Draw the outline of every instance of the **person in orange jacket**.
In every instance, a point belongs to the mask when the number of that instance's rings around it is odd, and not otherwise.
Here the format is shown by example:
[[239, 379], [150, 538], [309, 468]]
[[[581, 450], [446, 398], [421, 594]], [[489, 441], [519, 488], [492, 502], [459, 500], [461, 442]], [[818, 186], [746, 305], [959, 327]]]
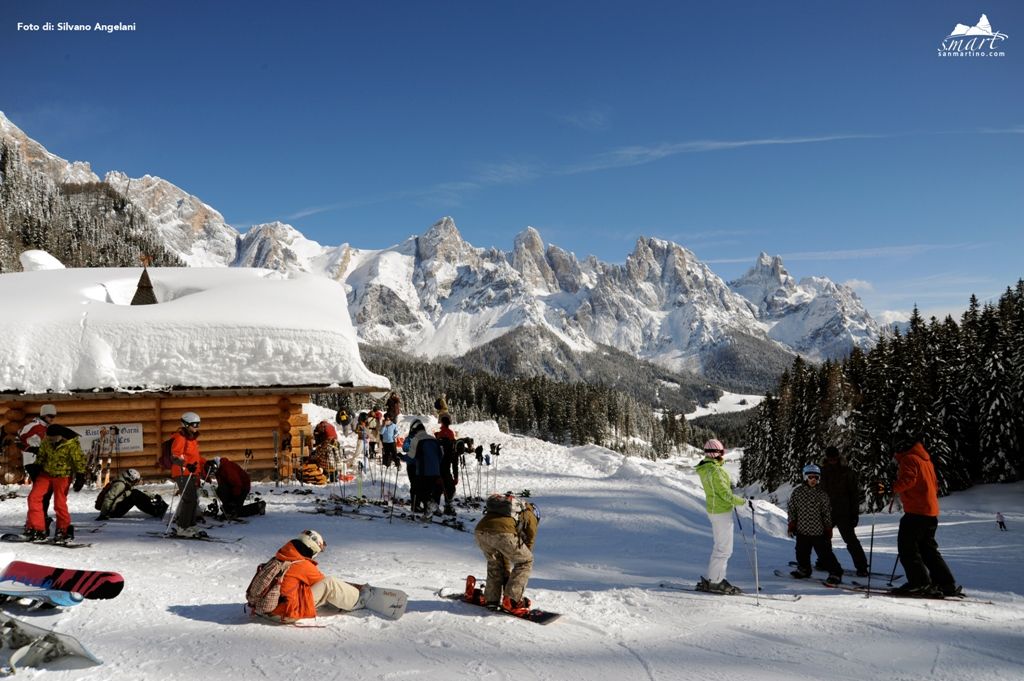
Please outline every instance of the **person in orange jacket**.
[[891, 490], [899, 496], [904, 509], [899, 528], [897, 541], [900, 561], [906, 571], [906, 583], [896, 590], [913, 595], [928, 596], [962, 596], [962, 591], [939, 551], [935, 536], [939, 511], [937, 477], [929, 454], [921, 442], [915, 440], [912, 445], [894, 455], [899, 467], [897, 479]]
[[195, 527], [197, 520], [200, 516], [198, 493], [202, 477], [205, 473], [206, 463], [201, 455], [198, 441], [200, 424], [200, 416], [194, 412], [185, 412], [181, 418], [181, 426], [172, 438], [171, 449], [173, 461], [171, 475], [177, 486], [181, 498], [175, 516], [175, 534], [182, 536], [195, 536], [200, 533]]
[[361, 598], [361, 585], [353, 585], [337, 577], [325, 576], [320, 570], [314, 558], [326, 548], [326, 542], [320, 534], [313, 530], [305, 530], [295, 539], [288, 542], [277, 551], [275, 558], [291, 564], [281, 579], [279, 605], [271, 612], [271, 616], [283, 622], [293, 622], [297, 620], [316, 617], [318, 608], [327, 605], [346, 612], [364, 607]]

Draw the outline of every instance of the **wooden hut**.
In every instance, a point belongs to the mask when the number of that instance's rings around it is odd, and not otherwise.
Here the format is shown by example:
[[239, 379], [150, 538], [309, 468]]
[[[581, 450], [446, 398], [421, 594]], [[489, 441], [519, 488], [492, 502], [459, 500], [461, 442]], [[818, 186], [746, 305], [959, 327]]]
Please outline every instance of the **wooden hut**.
[[[178, 429], [182, 412], [195, 411], [202, 419], [200, 442], [203, 457], [226, 456], [247, 466], [255, 479], [290, 474], [293, 457], [312, 428], [301, 407], [315, 393], [363, 392], [381, 394], [391, 387], [386, 378], [370, 373], [360, 359], [355, 334], [348, 316], [344, 288], [323, 277], [286, 278], [271, 271], [240, 268], [161, 268], [142, 272], [141, 282], [154, 293], [158, 303], [131, 307], [130, 302], [138, 297], [139, 268], [109, 268], [32, 271], [0, 275], [0, 301], [12, 311], [0, 332], [0, 428], [4, 436], [6, 460], [5, 479], [10, 482], [21, 477], [21, 456], [12, 435], [47, 402], [57, 406], [57, 421], [80, 432], [87, 453], [94, 442], [115, 471], [136, 467], [149, 480], [167, 474], [156, 466], [161, 443]], [[119, 436], [103, 448], [99, 432], [112, 433], [115, 427]], [[35, 292], [26, 302], [24, 292]]]

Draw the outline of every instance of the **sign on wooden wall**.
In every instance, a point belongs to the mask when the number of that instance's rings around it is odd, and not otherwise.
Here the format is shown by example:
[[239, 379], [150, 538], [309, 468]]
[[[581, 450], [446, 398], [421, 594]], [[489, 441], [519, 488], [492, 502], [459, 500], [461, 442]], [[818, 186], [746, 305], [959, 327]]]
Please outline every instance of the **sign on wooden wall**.
[[113, 453], [143, 452], [143, 427], [141, 423], [120, 423], [114, 424], [75, 426], [72, 428], [81, 434], [80, 441], [81, 448], [87, 455], [95, 448], [101, 456], [107, 456]]

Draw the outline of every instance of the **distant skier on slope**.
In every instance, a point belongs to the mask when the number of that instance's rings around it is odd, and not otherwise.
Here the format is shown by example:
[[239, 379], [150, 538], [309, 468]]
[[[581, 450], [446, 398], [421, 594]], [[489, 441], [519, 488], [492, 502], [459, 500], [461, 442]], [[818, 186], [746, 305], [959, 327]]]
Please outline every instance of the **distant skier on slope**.
[[326, 542], [316, 530], [305, 530], [296, 538], [283, 545], [276, 553], [275, 558], [290, 564], [280, 581], [280, 599], [276, 608], [268, 615], [272, 618], [285, 622], [317, 617], [318, 609], [324, 606], [331, 606], [340, 611], [348, 612], [360, 608], [360, 588], [336, 577], [323, 575], [315, 559], [326, 547]]
[[839, 585], [842, 580], [842, 569], [832, 550], [831, 543], [833, 524], [831, 513], [831, 505], [827, 494], [818, 486], [821, 478], [821, 470], [817, 465], [809, 464], [802, 469], [803, 483], [792, 491], [787, 507], [789, 536], [796, 538], [796, 555], [797, 569], [790, 573], [795, 578], [802, 579], [810, 577], [812, 573], [810, 557], [812, 548], [816, 554], [818, 561], [830, 574], [826, 581], [829, 585]]
[[712, 439], [704, 444], [705, 457], [696, 467], [706, 495], [706, 509], [712, 528], [714, 543], [707, 570], [707, 576], [700, 579], [696, 589], [713, 593], [732, 594], [741, 593], [740, 589], [730, 584], [726, 579], [727, 564], [733, 549], [733, 508], [746, 505], [746, 500], [732, 493], [732, 485], [728, 472], [723, 468], [725, 449], [720, 440]]

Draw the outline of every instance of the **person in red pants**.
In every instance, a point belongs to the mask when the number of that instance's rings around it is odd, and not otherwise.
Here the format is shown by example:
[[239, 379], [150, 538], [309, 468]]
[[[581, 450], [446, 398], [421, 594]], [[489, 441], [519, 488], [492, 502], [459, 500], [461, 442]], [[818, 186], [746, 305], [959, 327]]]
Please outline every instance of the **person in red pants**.
[[62, 425], [52, 424], [47, 427], [46, 437], [40, 445], [36, 460], [40, 467], [28, 499], [29, 510], [27, 535], [30, 540], [37, 541], [47, 538], [43, 500], [47, 493], [51, 491], [56, 518], [55, 543], [66, 543], [75, 537], [67, 504], [67, 494], [74, 478], [75, 491], [80, 491], [85, 481], [86, 458], [80, 446], [78, 433]]

